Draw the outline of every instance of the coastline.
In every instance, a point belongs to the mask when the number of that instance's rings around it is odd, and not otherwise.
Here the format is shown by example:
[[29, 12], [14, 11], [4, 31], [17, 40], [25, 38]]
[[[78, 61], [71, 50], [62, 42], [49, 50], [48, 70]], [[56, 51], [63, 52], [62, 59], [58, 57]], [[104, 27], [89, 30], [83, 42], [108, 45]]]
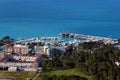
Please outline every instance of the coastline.
[[[114, 27], [114, 25], [114, 24], [111, 23], [111, 25], [113, 25], [113, 26], [108, 27], [106, 27], [110, 25], [105, 26], [103, 25], [106, 24], [107, 23], [104, 23], [100, 26], [96, 26], [96, 28], [94, 25], [95, 23], [85, 27], [85, 24], [82, 23], [80, 24], [79, 25], [77, 21], [74, 21], [70, 24], [72, 25], [68, 25], [69, 20], [65, 20], [65, 23], [64, 21], [60, 22], [58, 21], [54, 23], [52, 21], [51, 23], [49, 22], [44, 23], [40, 22], [41, 23], [37, 22], [33, 22], [29, 23], [25, 22], [10, 22], [0, 23], [0, 25], [2, 28], [0, 30], [0, 38], [4, 37], [5, 36], [11, 36], [11, 37], [16, 39], [19, 38], [28, 38], [33, 37], [44, 36], [42, 37], [47, 36], [57, 36], [58, 34], [58, 33], [66, 31], [75, 33], [89, 35], [100, 36], [104, 37], [113, 38], [119, 39], [120, 38], [120, 34], [119, 29], [120, 31], [119, 22], [118, 25]], [[89, 27], [92, 26], [94, 27]], [[103, 23], [101, 23], [99, 23], [101, 24]], [[87, 22], [86, 23], [87, 25]], [[75, 24], [77, 25], [74, 25]], [[104, 27], [101, 27], [102, 26]]]

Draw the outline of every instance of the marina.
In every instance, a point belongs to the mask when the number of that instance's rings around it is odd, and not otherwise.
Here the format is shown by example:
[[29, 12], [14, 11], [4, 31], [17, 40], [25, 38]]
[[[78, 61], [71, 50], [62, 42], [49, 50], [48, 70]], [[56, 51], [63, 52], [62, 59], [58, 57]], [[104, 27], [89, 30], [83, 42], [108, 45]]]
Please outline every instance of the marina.
[[96, 42], [96, 41], [105, 43], [106, 44], [114, 44], [118, 43], [118, 39], [107, 38], [105, 37], [94, 36], [90, 35], [78, 34], [66, 32], [62, 32], [58, 34], [60, 35], [57, 37], [37, 37], [24, 39], [20, 39], [15, 41], [15, 43], [21, 43], [25, 44], [30, 43], [36, 43], [41, 42], [47, 45], [48, 44], [53, 44], [54, 45], [55, 44], [61, 46], [65, 46], [65, 44], [73, 44], [77, 45], [82, 42]]
[[87, 42], [101, 42], [105, 44], [110, 44], [114, 45], [118, 43], [118, 40], [116, 39], [109, 38], [96, 36], [80, 34], [73, 33], [67, 32], [61, 32], [58, 36], [50, 37], [51, 36], [45, 37], [36, 37], [30, 38], [18, 39], [14, 40], [13, 45], [9, 46], [7, 45], [3, 47], [0, 48], [3, 49], [1, 53], [1, 57], [0, 60], [1, 62], [0, 67], [4, 68], [5, 67], [9, 67], [11, 70], [11, 67], [20, 68], [17, 66], [22, 66], [23, 70], [26, 71], [33, 70], [33, 71], [37, 70], [38, 67], [41, 67], [41, 63], [42, 59], [41, 56], [44, 55], [45, 55], [49, 58], [47, 59], [51, 59], [52, 55], [57, 52], [61, 54], [64, 54], [65, 50], [71, 45], [73, 45], [76, 49], [76, 45], [77, 47], [80, 43]]
[[47, 45], [48, 44], [55, 44], [63, 46], [66, 44], [80, 44], [78, 43], [83, 42], [83, 40], [71, 38], [59, 37], [61, 36], [57, 37], [38, 37], [26, 39], [16, 40], [15, 43], [21, 43], [25, 44], [30, 43], [36, 43], [41, 42]]
[[94, 41], [102, 42], [106, 44], [114, 44], [118, 43], [118, 39], [107, 38], [105, 37], [94, 36], [90, 35], [78, 34], [66, 32], [63, 32], [58, 35], [66, 37], [71, 37], [75, 39], [81, 40], [85, 40], [87, 42], [91, 42], [89, 41], [96, 42]]

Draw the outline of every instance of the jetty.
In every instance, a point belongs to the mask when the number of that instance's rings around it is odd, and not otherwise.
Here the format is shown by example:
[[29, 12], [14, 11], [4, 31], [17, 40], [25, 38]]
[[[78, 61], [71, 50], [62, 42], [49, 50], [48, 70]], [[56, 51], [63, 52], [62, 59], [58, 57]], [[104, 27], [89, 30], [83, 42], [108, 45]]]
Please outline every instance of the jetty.
[[[82, 42], [102, 42], [106, 44], [114, 44], [118, 43], [118, 39], [109, 38], [105, 37], [96, 36], [81, 34], [79, 34], [67, 32], [63, 32], [59, 33], [59, 36], [57, 37], [48, 37], [50, 36], [46, 37], [39, 37], [29, 38], [17, 40], [16, 39], [15, 43], [21, 43], [25, 44], [30, 43], [37, 43], [41, 42], [45, 44], [53, 44], [54, 45], [55, 44], [64, 46], [66, 44], [76, 44], [76, 45]], [[63, 37], [60, 37], [61, 36]]]
[[118, 39], [107, 38], [105, 37], [94, 36], [90, 35], [78, 34], [66, 32], [62, 32], [58, 35], [65, 37], [71, 37], [75, 39], [86, 40], [88, 42], [92, 41], [93, 42], [97, 41], [100, 42], [104, 42], [106, 44], [114, 44], [118, 43]]

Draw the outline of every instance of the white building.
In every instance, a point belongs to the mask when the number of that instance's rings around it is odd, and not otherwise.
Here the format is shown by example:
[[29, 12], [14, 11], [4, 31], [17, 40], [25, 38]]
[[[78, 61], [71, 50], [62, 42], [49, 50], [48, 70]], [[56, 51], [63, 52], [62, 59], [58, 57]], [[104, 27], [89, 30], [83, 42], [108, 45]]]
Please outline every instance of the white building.
[[17, 56], [16, 55], [12, 56], [14, 59], [19, 61], [20, 59], [20, 61], [31, 62], [38, 62], [38, 61], [40, 57], [30, 56]]
[[17, 67], [10, 67], [9, 66], [8, 71], [17, 71]]
[[37, 68], [37, 63], [33, 62], [1, 62], [0, 65], [0, 67], [18, 67], [19, 66], [27, 68]]
[[49, 46], [44, 46], [44, 54], [47, 54], [49, 57], [50, 54], [50, 50], [53, 49]]
[[115, 62], [115, 63], [118, 67], [120, 64], [119, 62]]

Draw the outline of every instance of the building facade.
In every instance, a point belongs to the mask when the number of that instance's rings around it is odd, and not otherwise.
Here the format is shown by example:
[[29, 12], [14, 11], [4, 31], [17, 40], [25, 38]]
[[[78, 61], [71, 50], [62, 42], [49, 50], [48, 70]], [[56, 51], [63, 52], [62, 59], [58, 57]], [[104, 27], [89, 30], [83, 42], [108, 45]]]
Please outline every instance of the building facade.
[[13, 48], [13, 52], [15, 53], [28, 54], [29, 50], [28, 51], [28, 46], [24, 45], [14, 45]]

